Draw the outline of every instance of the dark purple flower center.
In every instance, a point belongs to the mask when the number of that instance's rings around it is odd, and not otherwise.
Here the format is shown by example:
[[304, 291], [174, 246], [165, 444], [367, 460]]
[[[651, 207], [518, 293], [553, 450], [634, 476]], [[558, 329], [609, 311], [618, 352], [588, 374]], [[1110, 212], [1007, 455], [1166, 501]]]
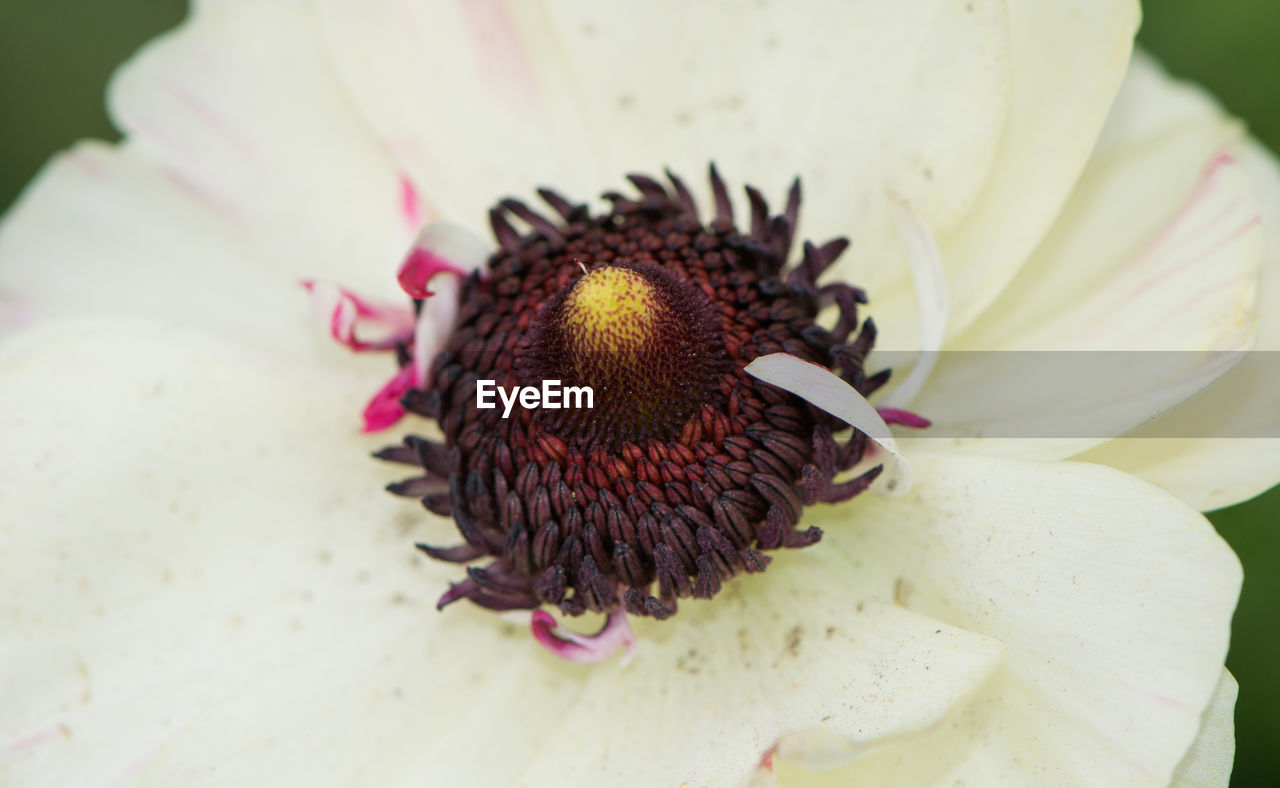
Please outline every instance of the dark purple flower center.
[[[822, 531], [799, 525], [806, 505], [845, 500], [867, 488], [880, 468], [839, 484], [832, 479], [862, 459], [867, 439], [856, 431], [841, 444], [832, 437], [845, 425], [793, 395], [755, 379], [743, 367], [759, 356], [782, 352], [829, 367], [865, 396], [887, 381], [887, 371], [867, 377], [862, 364], [876, 337], [873, 321], [858, 322], [862, 291], [841, 282], [818, 286], [816, 279], [848, 247], [844, 238], [804, 247], [800, 261], [787, 267], [800, 201], [799, 183], [792, 186], [784, 213], [772, 217], [761, 194], [749, 187], [750, 228], [736, 229], [727, 190], [712, 168], [715, 219], [702, 225], [687, 187], [669, 172], [670, 189], [645, 176], [630, 177], [639, 195], [606, 194], [613, 210], [600, 217], [546, 189], [539, 192], [557, 218], [547, 218], [517, 200], [505, 200], [489, 214], [499, 248], [484, 271], [464, 281], [458, 325], [423, 387], [405, 396], [405, 408], [440, 423], [443, 442], [411, 436], [378, 456], [420, 466], [424, 474], [393, 485], [392, 492], [420, 497], [428, 510], [455, 519], [465, 543], [448, 548], [419, 545], [431, 557], [461, 563], [492, 559], [445, 592], [440, 607], [462, 598], [496, 611], [555, 605], [568, 615], [618, 609], [662, 619], [674, 614], [680, 597], [710, 598], [736, 573], [762, 571], [770, 560], [762, 551], [811, 545]], [[548, 382], [593, 393], [592, 407], [477, 407], [477, 387], [540, 388]], [[837, 322], [830, 330], [815, 322], [820, 308], [836, 306]]]

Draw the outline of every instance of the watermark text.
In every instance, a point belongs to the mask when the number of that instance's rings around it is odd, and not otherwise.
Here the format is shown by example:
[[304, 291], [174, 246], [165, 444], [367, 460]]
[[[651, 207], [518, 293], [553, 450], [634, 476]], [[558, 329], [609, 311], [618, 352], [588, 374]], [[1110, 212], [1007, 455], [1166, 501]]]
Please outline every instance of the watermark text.
[[577, 386], [561, 387], [561, 380], [543, 380], [541, 387], [527, 386], [518, 386], [508, 389], [498, 385], [493, 379], [479, 379], [476, 383], [476, 406], [481, 409], [493, 409], [498, 407], [497, 400], [501, 400], [503, 409], [502, 418], [507, 419], [517, 402], [525, 409], [543, 408], [550, 409], [570, 408], [575, 409], [592, 409], [594, 405], [594, 393], [590, 386]]

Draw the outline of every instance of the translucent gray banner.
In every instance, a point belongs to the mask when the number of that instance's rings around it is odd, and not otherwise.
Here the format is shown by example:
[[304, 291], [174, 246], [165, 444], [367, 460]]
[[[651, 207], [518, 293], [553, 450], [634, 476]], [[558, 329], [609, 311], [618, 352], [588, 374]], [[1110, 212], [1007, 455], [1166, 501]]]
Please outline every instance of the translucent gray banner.
[[[1127, 435], [1148, 438], [1280, 438], [1280, 351], [1232, 351], [980, 352], [948, 351], [939, 354], [936, 365], [924, 388], [905, 408], [931, 420], [931, 427], [908, 433], [923, 438], [1020, 438], [1107, 439]], [[917, 353], [876, 352], [868, 361], [867, 370], [895, 369], [887, 392], [919, 358]]]

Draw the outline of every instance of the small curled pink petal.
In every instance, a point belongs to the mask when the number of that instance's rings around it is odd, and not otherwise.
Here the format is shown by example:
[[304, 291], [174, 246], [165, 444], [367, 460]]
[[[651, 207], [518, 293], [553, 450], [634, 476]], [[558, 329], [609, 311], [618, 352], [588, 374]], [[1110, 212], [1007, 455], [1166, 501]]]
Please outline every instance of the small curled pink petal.
[[922, 429], [930, 427], [932, 423], [929, 419], [907, 410], [883, 407], [876, 409], [886, 424], [895, 424], [913, 429]]
[[432, 222], [421, 231], [402, 263], [397, 274], [397, 281], [407, 294], [416, 299], [426, 299], [434, 294], [429, 287], [431, 279], [442, 273], [463, 277], [484, 263], [488, 256], [488, 247], [479, 239], [467, 231], [444, 222]]
[[400, 403], [402, 396], [417, 384], [415, 377], [415, 367], [411, 364], [407, 364], [371, 398], [363, 412], [363, 431], [367, 433], [377, 432], [392, 426], [406, 414]]
[[[349, 349], [358, 352], [391, 349], [411, 338], [415, 325], [413, 311], [406, 306], [379, 304], [364, 298], [353, 292], [328, 281], [306, 279], [299, 282], [309, 295], [312, 307], [333, 339]], [[378, 336], [374, 339], [361, 339], [356, 332], [361, 328], [370, 329]]]
[[435, 294], [427, 288], [427, 284], [436, 274], [444, 272], [456, 273], [456, 269], [449, 261], [430, 251], [414, 247], [407, 256], [401, 266], [397, 275], [397, 279], [402, 289], [413, 298], [425, 299]]
[[582, 664], [597, 663], [609, 658], [620, 648], [625, 646], [627, 651], [623, 664], [629, 661], [636, 642], [624, 612], [615, 610], [608, 613], [605, 624], [598, 633], [588, 636], [580, 635], [560, 628], [552, 615], [542, 610], [534, 610], [531, 617], [530, 628], [535, 639], [554, 655], [566, 660]]

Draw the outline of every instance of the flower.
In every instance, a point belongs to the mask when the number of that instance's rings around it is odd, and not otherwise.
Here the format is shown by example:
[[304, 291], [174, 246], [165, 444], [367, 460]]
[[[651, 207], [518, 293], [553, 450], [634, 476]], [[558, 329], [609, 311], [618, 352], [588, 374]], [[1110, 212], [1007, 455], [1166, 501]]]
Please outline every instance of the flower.
[[[641, 625], [631, 665], [566, 666], [540, 651], [521, 630], [474, 609], [429, 610], [441, 570], [405, 548], [452, 531], [380, 493], [386, 471], [357, 457], [384, 443], [346, 428], [386, 369], [336, 355], [311, 333], [296, 279], [339, 281], [365, 293], [386, 292], [401, 253], [427, 218], [478, 223], [493, 197], [546, 182], [575, 194], [593, 194], [621, 168], [695, 169], [710, 158], [776, 192], [798, 170], [810, 195], [806, 237], [851, 236], [848, 276], [867, 288], [884, 345], [929, 349], [936, 334], [956, 348], [1091, 349], [1080, 324], [1134, 349], [1237, 347], [1255, 332], [1260, 346], [1274, 343], [1274, 250], [1254, 216], [1274, 217], [1275, 166], [1199, 93], [1171, 83], [1141, 56], [1125, 71], [1137, 9], [1121, 4], [974, 3], [952, 7], [832, 5], [823, 21], [768, 5], [729, 15], [706, 6], [603, 10], [589, 6], [209, 3], [125, 68], [112, 87], [113, 113], [130, 137], [119, 149], [87, 143], [50, 165], [0, 230], [0, 293], [38, 323], [0, 345], [3, 382], [6, 669], [0, 764], [17, 783], [245, 781], [722, 784], [770, 770], [843, 764], [843, 782], [1156, 782], [1225, 776], [1234, 683], [1221, 669], [1240, 573], [1235, 559], [1195, 509], [1246, 498], [1276, 481], [1276, 456], [1229, 441], [1162, 440], [1160, 457], [1116, 441], [1084, 447], [1032, 440], [1030, 458], [984, 457], [1008, 444], [906, 445], [917, 479], [906, 498], [860, 497], [846, 507], [810, 510], [828, 536], [666, 622]], [[903, 201], [938, 243], [948, 310], [918, 309], [893, 213]], [[933, 418], [966, 404], [943, 357], [910, 404]], [[1050, 462], [1083, 450], [1113, 465]]]

